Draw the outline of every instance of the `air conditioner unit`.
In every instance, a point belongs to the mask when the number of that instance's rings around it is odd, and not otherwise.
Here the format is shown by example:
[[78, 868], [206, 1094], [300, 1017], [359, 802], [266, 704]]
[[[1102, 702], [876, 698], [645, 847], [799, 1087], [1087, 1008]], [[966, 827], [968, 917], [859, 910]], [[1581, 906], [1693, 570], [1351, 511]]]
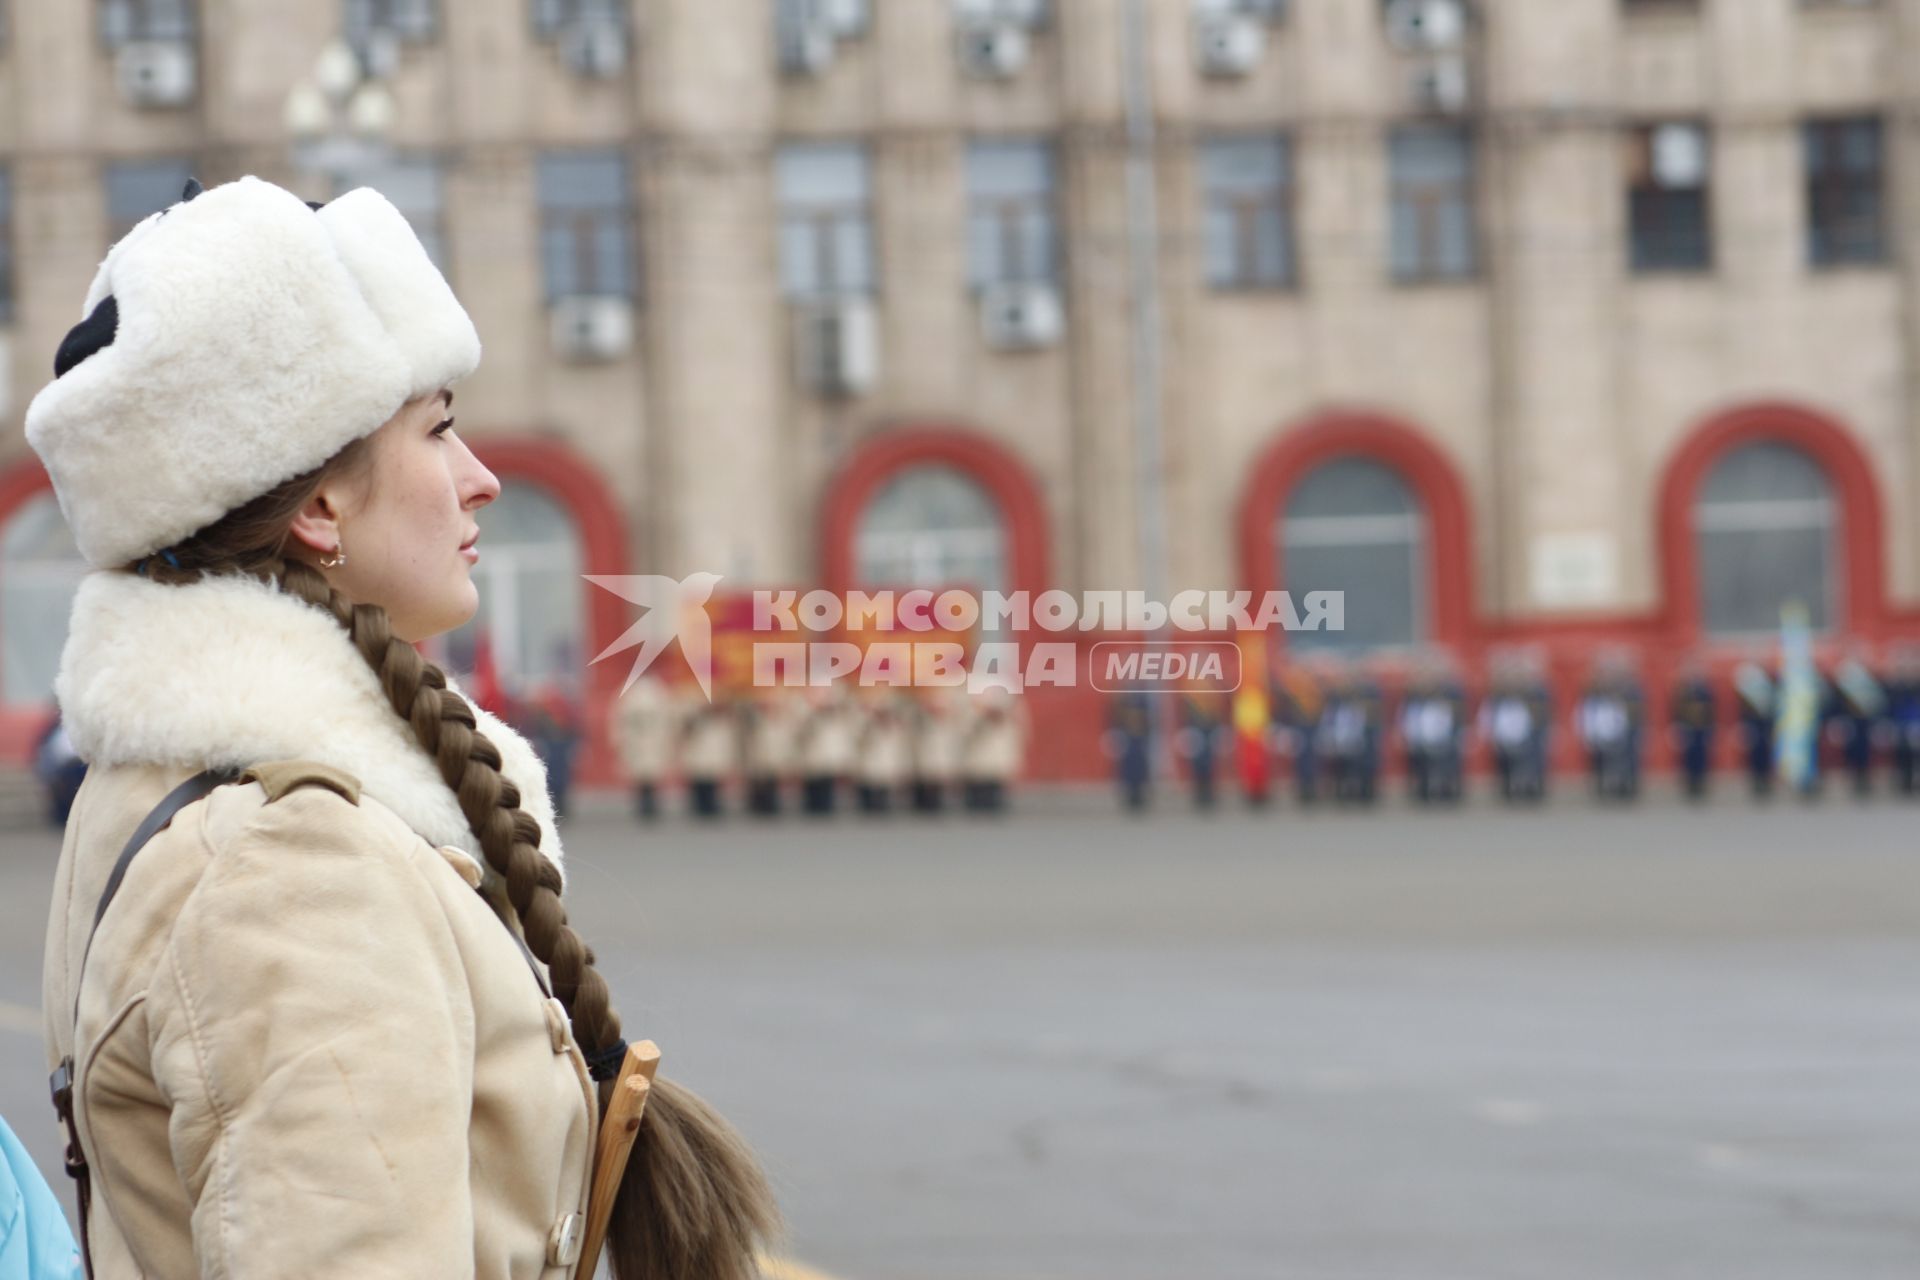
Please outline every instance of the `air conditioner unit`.
[[1416, 68], [1412, 75], [1412, 95], [1416, 109], [1433, 114], [1454, 115], [1464, 112], [1470, 103], [1470, 82], [1466, 62], [1457, 56], [1434, 59]]
[[627, 33], [623, 25], [616, 20], [598, 17], [579, 19], [567, 26], [560, 34], [561, 55], [568, 67], [578, 75], [589, 78], [606, 79], [619, 76], [626, 69], [628, 53]]
[[859, 395], [871, 389], [879, 372], [879, 341], [877, 312], [871, 299], [845, 298], [804, 305], [796, 314], [795, 344], [796, 374], [801, 384], [828, 395]]
[[997, 284], [986, 287], [980, 295], [981, 320], [984, 337], [989, 346], [998, 350], [1033, 350], [1052, 346], [1060, 340], [1064, 327], [1064, 314], [1058, 289], [1049, 284]]
[[1651, 131], [1649, 143], [1651, 172], [1655, 182], [1662, 187], [1672, 189], [1688, 189], [1702, 187], [1707, 177], [1708, 157], [1705, 132], [1699, 125], [1686, 123], [1669, 123], [1656, 126]]
[[617, 359], [631, 349], [633, 337], [633, 306], [629, 299], [616, 296], [583, 296], [560, 297], [552, 306], [550, 315], [551, 339], [555, 352], [569, 361], [596, 362]]
[[166, 108], [182, 106], [191, 102], [196, 94], [196, 65], [193, 45], [185, 42], [132, 42], [122, 46], [117, 57], [116, 71], [120, 92], [126, 101], [138, 107]]
[[1026, 63], [1029, 50], [1029, 40], [1025, 30], [1009, 23], [995, 22], [987, 24], [969, 24], [961, 27], [958, 34], [958, 57], [961, 68], [971, 76], [987, 79], [1008, 79], [1017, 74]]
[[1390, 42], [1398, 48], [1409, 52], [1429, 52], [1457, 49], [1464, 43], [1467, 33], [1467, 12], [1463, 0], [1392, 0], [1385, 12], [1386, 31]]
[[1258, 20], [1239, 14], [1222, 15], [1196, 19], [1194, 34], [1196, 63], [1204, 74], [1216, 77], [1245, 76], [1259, 64], [1266, 48], [1266, 29]]

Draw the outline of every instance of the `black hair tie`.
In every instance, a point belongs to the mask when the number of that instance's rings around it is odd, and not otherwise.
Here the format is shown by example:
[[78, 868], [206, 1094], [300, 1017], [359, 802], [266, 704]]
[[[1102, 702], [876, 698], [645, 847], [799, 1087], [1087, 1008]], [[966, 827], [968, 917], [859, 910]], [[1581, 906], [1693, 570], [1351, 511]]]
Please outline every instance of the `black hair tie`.
[[596, 1052], [583, 1055], [591, 1077], [595, 1082], [605, 1082], [615, 1079], [629, 1049], [626, 1039], [618, 1039], [610, 1045]]

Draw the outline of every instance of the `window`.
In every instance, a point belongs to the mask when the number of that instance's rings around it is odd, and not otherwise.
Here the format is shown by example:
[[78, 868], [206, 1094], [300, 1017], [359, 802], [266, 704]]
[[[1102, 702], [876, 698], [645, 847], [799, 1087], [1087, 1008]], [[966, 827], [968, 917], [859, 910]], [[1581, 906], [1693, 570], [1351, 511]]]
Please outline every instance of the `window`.
[[1050, 283], [1057, 279], [1058, 265], [1053, 149], [1048, 143], [1036, 141], [975, 142], [969, 146], [966, 165], [969, 206], [969, 278], [975, 287], [997, 284]]
[[1634, 271], [1700, 271], [1711, 267], [1708, 183], [1710, 157], [1705, 127], [1690, 122], [1668, 122], [1635, 129], [1627, 139], [1629, 248], [1630, 265]]
[[1884, 178], [1881, 122], [1877, 117], [1809, 121], [1803, 128], [1807, 191], [1809, 261], [1816, 266], [1883, 262], [1887, 254], [1883, 207]]
[[1389, 139], [1391, 268], [1394, 279], [1403, 282], [1471, 277], [1476, 268], [1471, 140], [1463, 128], [1446, 125], [1422, 125], [1396, 128]]
[[798, 143], [781, 146], [776, 159], [776, 185], [780, 216], [782, 283], [787, 296], [801, 299], [871, 294], [877, 288], [876, 267], [871, 221], [869, 160], [864, 146], [847, 143]]
[[97, 12], [100, 38], [110, 48], [141, 41], [190, 42], [196, 39], [194, 0], [99, 0]]
[[13, 317], [12, 226], [11, 217], [11, 192], [10, 171], [0, 166], [0, 325], [11, 324]]
[[442, 166], [433, 155], [393, 156], [377, 166], [356, 175], [356, 184], [373, 187], [383, 195], [405, 216], [435, 265], [445, 274], [448, 270], [444, 239]]
[[873, 495], [856, 528], [854, 552], [857, 578], [862, 589], [922, 588], [958, 588], [977, 592], [1006, 590], [1008, 570], [1005, 524], [996, 500], [975, 480], [951, 466], [930, 463], [908, 467], [889, 480]]
[[402, 41], [419, 42], [434, 39], [437, 26], [436, 0], [344, 0], [343, 26], [347, 41], [355, 50], [364, 52], [377, 35], [385, 34]]
[[1343, 458], [1323, 464], [1304, 476], [1287, 501], [1278, 532], [1284, 558], [1283, 585], [1297, 604], [1308, 591], [1327, 590], [1345, 592], [1344, 631], [1299, 631], [1288, 639], [1295, 647], [1357, 652], [1413, 645], [1422, 638], [1425, 522], [1420, 506], [1400, 474], [1383, 464], [1362, 458]]
[[1840, 580], [1834, 533], [1835, 506], [1827, 476], [1813, 460], [1793, 447], [1765, 441], [1733, 449], [1712, 468], [1703, 484], [1694, 509], [1701, 619], [1707, 633], [1717, 635], [1746, 635], [1778, 632], [1782, 606], [1793, 601], [1805, 606], [1814, 630], [1828, 630], [1836, 616], [1835, 586]]
[[106, 172], [106, 197], [111, 241], [116, 242], [146, 217], [179, 201], [192, 174], [192, 162], [186, 159], [160, 158], [148, 160], [109, 163]]
[[52, 490], [36, 494], [15, 512], [0, 535], [0, 614], [7, 622], [0, 630], [0, 677], [4, 682], [4, 702], [14, 705], [50, 702], [65, 640], [72, 601], [86, 568]]
[[628, 0], [531, 0], [531, 14], [536, 35], [544, 39], [554, 38], [564, 29], [583, 22], [598, 21], [607, 22], [625, 29], [628, 24]]
[[1289, 143], [1283, 137], [1216, 139], [1202, 142], [1200, 157], [1204, 205], [1204, 248], [1206, 283], [1217, 289], [1277, 288], [1294, 285], [1296, 276], [1291, 220], [1291, 169]]
[[487, 633], [502, 686], [512, 695], [527, 696], [548, 680], [574, 688], [584, 668], [582, 649], [586, 611], [583, 587], [584, 558], [574, 521], [564, 507], [544, 491], [521, 482], [503, 481], [499, 497], [476, 514], [482, 532], [481, 557], [471, 572], [481, 604], [474, 617], [441, 640], [440, 658], [455, 672], [474, 673], [479, 635]]
[[636, 292], [632, 245], [632, 207], [627, 162], [618, 151], [544, 152], [537, 161], [537, 179], [541, 217], [541, 247], [547, 300], [584, 295], [634, 297]]

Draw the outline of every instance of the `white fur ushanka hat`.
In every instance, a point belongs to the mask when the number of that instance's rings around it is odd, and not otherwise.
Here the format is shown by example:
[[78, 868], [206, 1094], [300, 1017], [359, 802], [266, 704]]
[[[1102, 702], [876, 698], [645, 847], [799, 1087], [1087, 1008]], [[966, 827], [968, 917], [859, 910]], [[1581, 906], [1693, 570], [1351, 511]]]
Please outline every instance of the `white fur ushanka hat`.
[[111, 248], [88, 290], [81, 324], [68, 334], [55, 361], [56, 375], [27, 409], [26, 438], [45, 464], [82, 556], [94, 567], [120, 566], [172, 545], [282, 482], [320, 465], [348, 443], [375, 431], [409, 399], [436, 391], [475, 370], [481, 349], [474, 326], [402, 215], [379, 192], [361, 187], [317, 208], [272, 183], [249, 177], [205, 191], [191, 183], [181, 202], [143, 221]]

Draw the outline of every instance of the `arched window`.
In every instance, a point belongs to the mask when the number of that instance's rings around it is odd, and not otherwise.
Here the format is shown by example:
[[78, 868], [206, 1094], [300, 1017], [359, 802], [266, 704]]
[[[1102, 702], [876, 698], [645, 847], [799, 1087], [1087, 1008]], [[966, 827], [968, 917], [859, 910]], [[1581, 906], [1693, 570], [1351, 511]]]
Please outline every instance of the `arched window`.
[[549, 679], [577, 695], [584, 672], [583, 636], [586, 619], [582, 550], [576, 525], [566, 509], [539, 487], [505, 479], [499, 497], [478, 511], [480, 559], [472, 571], [480, 602], [473, 620], [443, 637], [442, 660], [456, 672], [473, 673], [478, 636], [483, 627], [491, 640], [495, 667], [507, 693], [526, 697]]
[[1841, 613], [1837, 594], [1842, 578], [1836, 527], [1836, 507], [1829, 478], [1815, 461], [1797, 448], [1776, 442], [1756, 442], [1736, 448], [1716, 462], [1701, 486], [1693, 510], [1702, 626], [1709, 635], [1734, 636], [1778, 631], [1782, 606], [1793, 601], [1805, 606], [1814, 630], [1828, 630]]
[[859, 516], [854, 539], [855, 585], [863, 589], [959, 587], [978, 592], [1011, 590], [1005, 521], [997, 503], [985, 488], [961, 470], [944, 464], [924, 463], [903, 468], [878, 489]]
[[1276, 530], [1283, 559], [1283, 584], [1299, 609], [1307, 591], [1344, 591], [1344, 631], [1295, 631], [1289, 638], [1290, 646], [1356, 652], [1415, 645], [1425, 638], [1426, 529], [1424, 512], [1405, 480], [1393, 468], [1369, 459], [1344, 456], [1317, 466], [1296, 485], [1287, 501]]
[[0, 700], [9, 706], [50, 702], [68, 626], [72, 600], [87, 569], [51, 489], [33, 495], [15, 511], [0, 534]]

